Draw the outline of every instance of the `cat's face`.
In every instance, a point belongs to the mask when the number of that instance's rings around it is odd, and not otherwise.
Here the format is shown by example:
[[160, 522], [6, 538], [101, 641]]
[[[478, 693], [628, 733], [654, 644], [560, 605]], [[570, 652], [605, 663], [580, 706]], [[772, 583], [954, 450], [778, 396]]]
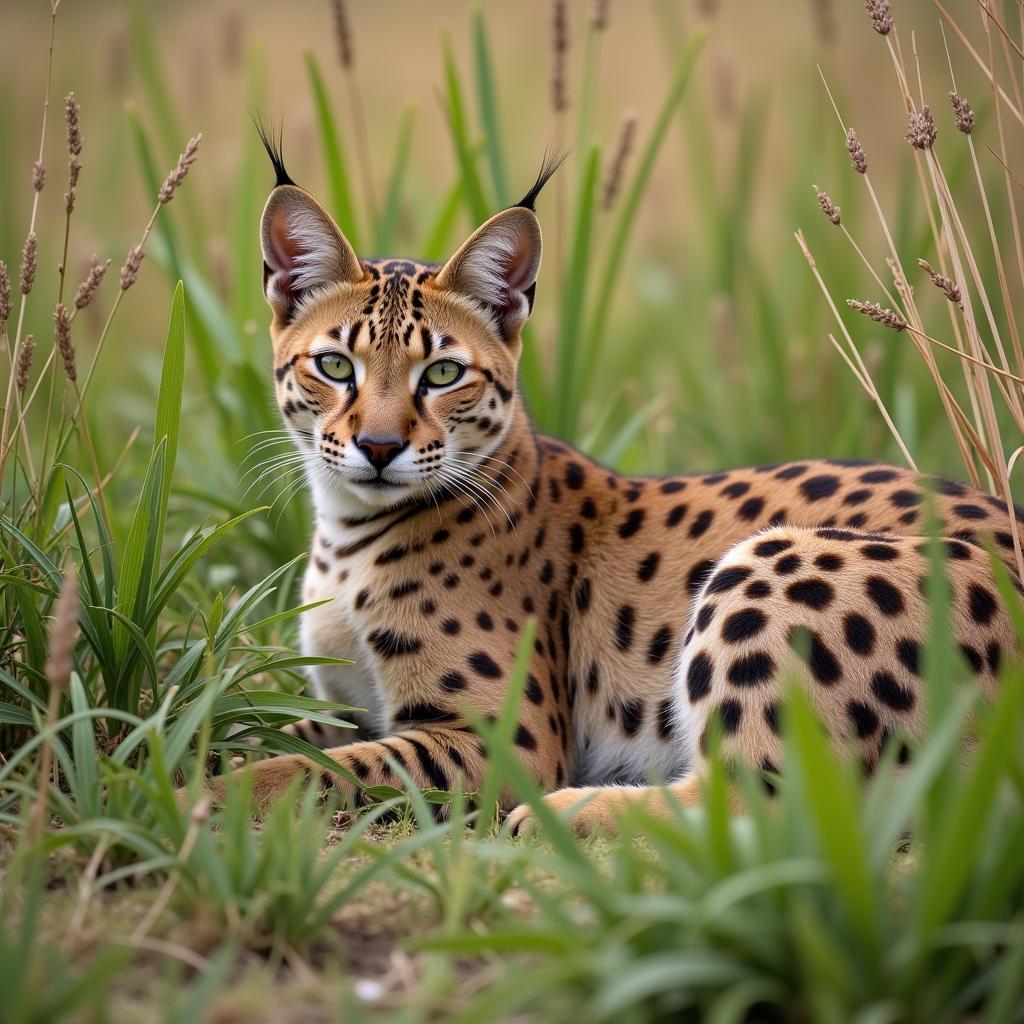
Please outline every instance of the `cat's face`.
[[529, 313], [541, 254], [540, 228], [532, 210], [516, 206], [490, 218], [443, 267], [398, 259], [360, 261], [332, 219], [310, 195], [292, 184], [281, 184], [272, 191], [262, 221], [265, 293], [275, 315], [271, 327], [276, 395], [286, 424], [305, 457], [305, 469], [317, 493], [332, 493], [352, 510], [388, 508], [445, 489], [472, 494], [474, 470], [486, 463], [509, 429], [515, 408], [516, 368], [521, 347], [520, 330]]

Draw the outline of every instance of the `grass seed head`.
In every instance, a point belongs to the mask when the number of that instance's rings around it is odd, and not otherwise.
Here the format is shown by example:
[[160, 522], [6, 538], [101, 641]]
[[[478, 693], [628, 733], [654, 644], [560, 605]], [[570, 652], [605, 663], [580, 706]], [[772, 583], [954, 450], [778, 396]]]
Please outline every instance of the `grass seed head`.
[[0, 334], [5, 332], [12, 310], [12, 299], [9, 272], [6, 263], [0, 259]]
[[73, 666], [73, 654], [76, 639], [79, 607], [77, 575], [70, 561], [64, 571], [62, 586], [54, 605], [49, 631], [49, 656], [45, 664], [44, 672], [51, 688], [60, 693], [66, 692]]
[[636, 113], [632, 111], [627, 111], [623, 119], [614, 153], [603, 188], [602, 207], [606, 210], [611, 209], [621, 188], [629, 155], [634, 143], [638, 121]]
[[141, 263], [144, 257], [144, 253], [141, 245], [137, 245], [129, 252], [120, 272], [120, 287], [122, 291], [126, 291], [134, 284], [137, 279]]
[[865, 152], [859, 137], [853, 128], [847, 129], [846, 140], [846, 145], [855, 171], [860, 174], [865, 174], [868, 168], [868, 165]]
[[354, 57], [353, 36], [345, 0], [332, 0], [332, 9], [336, 43], [340, 63], [345, 70], [350, 70], [354, 64]]
[[908, 125], [905, 138], [914, 148], [923, 151], [931, 148], [935, 143], [937, 136], [937, 128], [928, 105], [923, 105], [920, 111], [910, 110], [908, 117]]
[[75, 298], [75, 309], [83, 309], [91, 302], [97, 291], [111, 262], [109, 259], [101, 264], [94, 254], [91, 259], [89, 270], [85, 278], [78, 287]]
[[71, 214], [75, 206], [76, 194], [76, 189], [81, 169], [81, 156], [83, 145], [80, 124], [80, 106], [76, 100], [74, 92], [70, 92], [65, 99], [65, 114], [69, 172], [68, 187], [65, 197], [65, 207], [67, 215]]
[[970, 135], [973, 130], [975, 119], [974, 113], [969, 103], [955, 92], [951, 90], [949, 96], [954, 112], [955, 124], [958, 130], [964, 134]]
[[551, 89], [553, 110], [559, 114], [569, 108], [566, 64], [569, 42], [568, 37], [568, 14], [566, 0], [552, 0], [552, 41], [553, 55]]
[[883, 36], [887, 36], [893, 28], [893, 20], [888, 0], [865, 0], [865, 8], [876, 32]]
[[839, 226], [841, 223], [841, 210], [833, 201], [827, 192], [813, 185], [818, 204], [822, 212], [834, 225]]
[[202, 133], [189, 140], [183, 153], [180, 155], [176, 166], [168, 175], [160, 189], [158, 199], [161, 204], [165, 204], [171, 201], [176, 190], [183, 181], [196, 158], [198, 149], [202, 140]]
[[16, 385], [19, 392], [24, 392], [28, 383], [33, 357], [35, 345], [34, 336], [30, 334], [24, 338], [18, 356], [16, 371]]
[[22, 294], [26, 296], [32, 291], [38, 267], [38, 240], [34, 231], [28, 235], [23, 248], [20, 275], [20, 289]]
[[66, 376], [74, 383], [77, 379], [77, 372], [74, 346], [71, 334], [71, 318], [69, 310], [63, 303], [59, 303], [54, 311], [55, 335], [55, 346], [62, 361]]
[[603, 31], [607, 30], [609, 24], [610, 0], [593, 0], [591, 23], [593, 27], [596, 31]]
[[959, 286], [950, 278], [935, 271], [928, 261], [923, 259], [918, 259], [918, 264], [926, 273], [935, 287], [945, 295], [947, 299], [963, 311], [962, 293]]
[[32, 179], [32, 184], [33, 190], [37, 193], [42, 192], [45, 182], [45, 178], [46, 174], [45, 165], [42, 160], [37, 160], [33, 166]]
[[907, 329], [908, 325], [905, 319], [898, 313], [875, 302], [864, 302], [848, 298], [847, 305], [876, 322], [897, 331], [903, 331]]

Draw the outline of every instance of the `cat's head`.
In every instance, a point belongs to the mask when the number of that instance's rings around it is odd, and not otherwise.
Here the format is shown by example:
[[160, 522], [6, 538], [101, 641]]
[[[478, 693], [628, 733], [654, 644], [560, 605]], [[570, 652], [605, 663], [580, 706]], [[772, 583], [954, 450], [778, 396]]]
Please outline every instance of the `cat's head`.
[[549, 161], [523, 201], [489, 218], [442, 266], [403, 259], [360, 259], [325, 208], [288, 176], [278, 148], [263, 137], [278, 177], [261, 219], [265, 295], [273, 313], [271, 329], [276, 395], [284, 420], [306, 458], [306, 469], [314, 485], [365, 508], [386, 508], [459, 484], [503, 442], [515, 412], [517, 363], [522, 345], [520, 332], [531, 311], [543, 245], [533, 201], [558, 164]]

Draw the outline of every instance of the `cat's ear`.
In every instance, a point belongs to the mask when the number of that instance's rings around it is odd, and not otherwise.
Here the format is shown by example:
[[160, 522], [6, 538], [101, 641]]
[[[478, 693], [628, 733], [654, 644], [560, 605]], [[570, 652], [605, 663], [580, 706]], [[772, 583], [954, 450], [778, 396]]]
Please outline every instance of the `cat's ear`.
[[306, 191], [289, 182], [275, 187], [266, 204], [261, 223], [261, 243], [264, 265], [264, 289], [267, 300], [278, 317], [286, 322], [292, 319], [297, 305], [309, 290], [327, 284], [360, 281], [364, 272], [352, 247], [326, 210]]
[[542, 252], [541, 230], [536, 216], [531, 209], [516, 206], [497, 214], [480, 227], [447, 262], [435, 278], [435, 287], [456, 292], [475, 300], [490, 314], [503, 338], [511, 339], [531, 314]]

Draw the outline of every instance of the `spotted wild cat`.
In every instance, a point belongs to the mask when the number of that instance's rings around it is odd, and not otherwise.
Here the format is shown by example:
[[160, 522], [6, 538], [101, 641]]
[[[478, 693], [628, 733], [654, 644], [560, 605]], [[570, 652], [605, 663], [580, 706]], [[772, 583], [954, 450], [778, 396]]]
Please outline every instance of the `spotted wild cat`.
[[[920, 735], [924, 720], [920, 654], [929, 616], [921, 585], [926, 572], [923, 499], [933, 489], [946, 540], [956, 640], [985, 695], [992, 695], [1001, 658], [1016, 647], [1015, 633], [999, 604], [986, 552], [975, 542], [988, 535], [1008, 560], [1015, 541], [1004, 503], [958, 483], [877, 464], [809, 461], [667, 478], [624, 478], [558, 440], [536, 435], [517, 388], [517, 364], [541, 261], [541, 234], [533, 203], [554, 167], [547, 166], [522, 201], [485, 222], [443, 266], [402, 259], [360, 260], [322, 205], [289, 178], [277, 149], [267, 144], [278, 177], [261, 221], [265, 293], [271, 308], [276, 395], [286, 424], [305, 459], [317, 517], [303, 597], [332, 600], [304, 614], [303, 647], [310, 654], [354, 658], [356, 666], [315, 668], [315, 693], [368, 709], [357, 734], [305, 722], [297, 728], [364, 784], [398, 783], [385, 759], [395, 759], [423, 787], [475, 789], [485, 769], [485, 753], [466, 715], [497, 715], [523, 625], [536, 616], [539, 631], [514, 741], [519, 758], [561, 811], [592, 795], [573, 821], [580, 830], [611, 823], [615, 808], [635, 799], [659, 809], [659, 791], [641, 785], [649, 772], [667, 780], [682, 803], [698, 802], [702, 736], [713, 715], [722, 719], [724, 758], [742, 758], [766, 774], [781, 768], [778, 716], [782, 677], [799, 679], [828, 727], [836, 756], [858, 756], [869, 770], [893, 731]], [[267, 802], [302, 774], [358, 798], [357, 788], [300, 756], [279, 756], [249, 766], [258, 800]]]

